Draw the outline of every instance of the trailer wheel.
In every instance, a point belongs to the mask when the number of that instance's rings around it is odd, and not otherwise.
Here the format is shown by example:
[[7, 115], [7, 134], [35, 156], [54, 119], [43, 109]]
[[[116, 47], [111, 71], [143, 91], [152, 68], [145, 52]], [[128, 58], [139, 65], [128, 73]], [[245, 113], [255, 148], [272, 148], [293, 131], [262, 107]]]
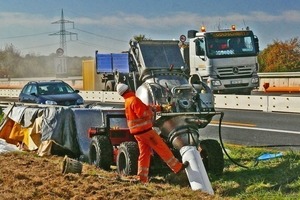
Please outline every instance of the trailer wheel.
[[89, 151], [89, 160], [90, 164], [94, 165], [105, 170], [110, 170], [110, 166], [112, 165], [113, 157], [113, 149], [110, 140], [107, 136], [103, 135], [97, 135], [93, 137], [92, 138]]
[[200, 146], [199, 147], [198, 149], [202, 158], [203, 163], [207, 171], [211, 173], [216, 175], [220, 175], [223, 173], [224, 165], [224, 158], [222, 149], [218, 141], [210, 139], [205, 140], [199, 141]]
[[139, 152], [137, 143], [135, 142], [129, 141], [131, 142], [125, 142], [121, 143], [119, 148], [116, 163], [117, 167], [117, 171], [119, 174], [126, 175], [135, 175], [137, 174], [138, 160]]

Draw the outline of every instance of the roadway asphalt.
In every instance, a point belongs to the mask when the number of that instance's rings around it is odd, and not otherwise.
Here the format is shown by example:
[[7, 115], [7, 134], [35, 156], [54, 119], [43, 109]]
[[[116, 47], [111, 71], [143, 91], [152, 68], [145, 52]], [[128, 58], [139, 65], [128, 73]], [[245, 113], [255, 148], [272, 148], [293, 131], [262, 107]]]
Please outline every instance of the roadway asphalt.
[[[238, 144], [249, 146], [268, 146], [286, 150], [291, 149], [296, 150], [300, 150], [300, 130], [299, 128], [300, 114], [287, 113], [264, 112], [260, 111], [228, 110], [218, 110], [224, 112], [224, 116], [221, 127], [221, 134], [223, 142]], [[200, 129], [200, 135], [202, 139], [209, 138], [219, 139], [219, 130], [218, 124], [220, 117], [218, 116], [214, 116], [213, 120], [208, 126], [203, 129]]]

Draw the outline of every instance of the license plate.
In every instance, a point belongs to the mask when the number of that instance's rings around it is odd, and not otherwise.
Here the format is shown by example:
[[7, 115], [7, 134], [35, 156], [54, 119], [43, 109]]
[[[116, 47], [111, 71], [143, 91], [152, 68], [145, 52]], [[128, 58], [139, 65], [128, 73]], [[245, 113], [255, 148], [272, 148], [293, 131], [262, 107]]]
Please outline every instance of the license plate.
[[241, 84], [242, 82], [242, 80], [233, 80], [232, 79], [231, 84]]

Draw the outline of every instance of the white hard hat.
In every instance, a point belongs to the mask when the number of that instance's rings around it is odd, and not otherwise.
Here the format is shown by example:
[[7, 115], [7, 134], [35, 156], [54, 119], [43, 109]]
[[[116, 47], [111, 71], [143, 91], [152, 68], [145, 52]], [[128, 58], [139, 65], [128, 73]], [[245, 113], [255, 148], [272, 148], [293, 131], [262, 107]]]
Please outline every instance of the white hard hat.
[[120, 83], [117, 85], [117, 90], [118, 94], [122, 96], [128, 89], [128, 86], [126, 84]]

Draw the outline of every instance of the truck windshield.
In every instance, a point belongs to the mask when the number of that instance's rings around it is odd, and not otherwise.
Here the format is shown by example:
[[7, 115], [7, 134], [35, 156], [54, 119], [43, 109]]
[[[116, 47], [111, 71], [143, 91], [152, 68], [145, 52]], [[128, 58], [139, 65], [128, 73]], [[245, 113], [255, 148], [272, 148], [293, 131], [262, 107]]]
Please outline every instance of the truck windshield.
[[181, 75], [175, 75], [175, 74], [171, 76], [169, 75], [160, 75], [154, 78], [155, 80], [155, 82], [164, 87], [166, 87], [170, 89], [176, 86], [185, 85], [183, 84], [188, 84], [188, 81], [186, 77]]
[[223, 32], [207, 33], [206, 36], [206, 41], [207, 55], [209, 58], [232, 57], [251, 56], [255, 56], [257, 53], [255, 48], [254, 39], [253, 33], [250, 31], [236, 31], [234, 32]]
[[172, 65], [174, 69], [181, 69], [182, 66], [184, 66], [184, 62], [182, 57], [180, 51], [178, 44], [178, 41], [154, 41], [148, 40], [150, 41], [141, 41], [140, 44], [141, 53], [142, 53], [146, 68], [151, 69], [169, 69]]

